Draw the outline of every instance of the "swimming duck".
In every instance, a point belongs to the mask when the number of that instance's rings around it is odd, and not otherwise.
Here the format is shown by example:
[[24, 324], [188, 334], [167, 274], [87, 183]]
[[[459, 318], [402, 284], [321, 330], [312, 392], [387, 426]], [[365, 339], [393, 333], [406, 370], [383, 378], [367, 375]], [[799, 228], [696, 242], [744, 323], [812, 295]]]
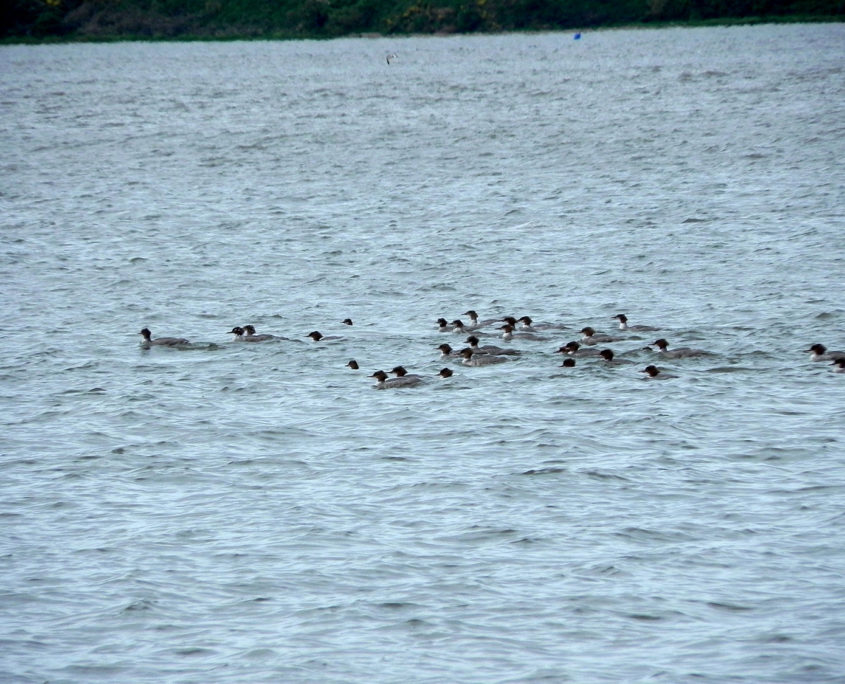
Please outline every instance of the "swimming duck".
[[511, 326], [515, 331], [536, 332], [535, 328], [531, 324], [532, 322], [529, 316], [525, 316], [518, 318], [511, 316], [506, 316], [501, 319], [505, 324]]
[[531, 332], [522, 332], [524, 331], [515, 332], [514, 327], [510, 323], [500, 327], [503, 331], [502, 340], [509, 341], [513, 339], [522, 339], [538, 341], [546, 340], [547, 338]]
[[674, 378], [674, 375], [666, 374], [661, 371], [654, 365], [649, 365], [644, 369], [639, 372], [647, 374], [648, 378], [645, 379], [661, 379], [659, 380]]
[[319, 331], [313, 331], [305, 336], [310, 338], [316, 342], [337, 340], [343, 338], [340, 336], [326, 336], [322, 335]]
[[656, 331], [660, 329], [658, 328], [646, 325], [628, 325], [628, 320], [626, 314], [618, 314], [611, 318], [618, 320], [619, 324], [619, 329], [625, 331], [630, 331], [635, 332], [639, 331], [643, 332]]
[[419, 383], [419, 377], [416, 382], [414, 381], [409, 381], [405, 378], [399, 377], [389, 378], [387, 374], [382, 370], [378, 370], [370, 376], [376, 378], [377, 382], [374, 386], [375, 389], [385, 389], [410, 387]]
[[553, 323], [535, 323], [530, 316], [525, 315], [516, 320], [517, 322], [522, 324], [522, 328], [533, 331], [540, 330], [559, 330], [566, 329], [565, 325]]
[[575, 341], [571, 341], [562, 346], [554, 353], [563, 353], [572, 356], [598, 356], [600, 353], [598, 349], [581, 347], [579, 343]]
[[242, 340], [246, 342], [259, 342], [277, 339], [273, 334], [256, 334], [256, 330], [254, 326], [250, 324], [243, 326], [243, 332], [244, 334]]
[[463, 313], [462, 315], [468, 316], [470, 320], [470, 329], [477, 329], [498, 322], [498, 319], [493, 319], [479, 320], [478, 314], [472, 309]]
[[393, 368], [390, 372], [396, 376], [392, 381], [402, 381], [396, 383], [396, 386], [409, 386], [421, 383], [423, 380], [422, 376], [415, 374], [409, 374], [403, 366], [400, 365]]
[[441, 352], [441, 358], [454, 357], [460, 356], [460, 353], [452, 348], [449, 344], [443, 343], [436, 348]]
[[493, 345], [489, 345], [479, 346], [479, 340], [475, 335], [470, 335], [466, 340], [474, 354], [508, 355], [518, 355], [521, 353], [519, 350], [511, 348], [503, 348]]
[[471, 326], [466, 326], [459, 318], [451, 322], [452, 327], [451, 331], [456, 334], [465, 334], [473, 332], [475, 328]]
[[612, 336], [603, 334], [598, 334], [592, 327], [586, 326], [579, 331], [582, 333], [582, 343], [589, 345], [612, 343], [613, 342], [620, 341], [622, 338]]
[[147, 348], [151, 346], [162, 346], [175, 347], [189, 344], [188, 340], [184, 338], [169, 337], [153, 338], [149, 329], [145, 327], [139, 333], [142, 337], [141, 346]]
[[661, 338], [649, 345], [658, 347], [658, 353], [667, 358], [688, 358], [709, 355], [710, 353], [704, 350], [685, 347], [669, 350], [667, 340]]
[[501, 363], [509, 360], [507, 356], [497, 356], [485, 354], [479, 355], [474, 355], [472, 350], [468, 348], [460, 350], [460, 354], [463, 358], [463, 363], [464, 365], [476, 367]]
[[831, 360], [834, 361], [845, 358], [845, 352], [835, 351], [828, 351], [824, 345], [816, 343], [810, 346], [810, 348], [804, 351], [810, 353], [810, 360], [815, 361]]
[[630, 363], [630, 361], [624, 359], [614, 358], [614, 352], [610, 349], [604, 349], [599, 352], [599, 355], [607, 365], [618, 365]]

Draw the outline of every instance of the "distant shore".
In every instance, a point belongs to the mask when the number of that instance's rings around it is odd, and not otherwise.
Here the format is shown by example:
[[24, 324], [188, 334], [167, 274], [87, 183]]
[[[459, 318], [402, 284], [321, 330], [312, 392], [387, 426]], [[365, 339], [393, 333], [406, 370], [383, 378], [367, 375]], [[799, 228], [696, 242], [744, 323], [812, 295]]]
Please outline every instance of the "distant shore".
[[719, 4], [711, 0], [614, 0], [609, 3], [598, 3], [593, 0], [533, 0], [529, 3], [510, 0], [435, 0], [439, 4], [418, 0], [277, 0], [270, 6], [263, 0], [97, 0], [12, 0], [0, 13], [0, 44], [140, 41], [292, 40], [361, 37], [548, 32], [581, 32], [605, 29], [685, 27], [771, 23], [824, 23], [845, 21], [845, 4], [840, 0], [760, 0], [754, 3]]

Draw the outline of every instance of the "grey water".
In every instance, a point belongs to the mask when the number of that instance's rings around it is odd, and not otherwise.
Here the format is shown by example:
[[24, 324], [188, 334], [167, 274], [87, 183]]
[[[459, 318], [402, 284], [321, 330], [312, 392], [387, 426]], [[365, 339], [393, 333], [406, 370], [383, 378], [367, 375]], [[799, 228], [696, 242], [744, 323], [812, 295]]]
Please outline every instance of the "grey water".
[[[0, 47], [0, 257], [2, 333], [0, 340], [0, 681], [9, 682], [843, 682], [845, 676], [845, 375], [804, 352], [813, 343], [845, 349], [845, 24], [732, 27], [511, 35], [348, 39], [323, 42], [131, 43]], [[473, 368], [439, 356], [437, 345], [465, 346], [465, 335], [437, 331], [437, 318], [465, 320], [469, 308], [492, 320], [512, 315], [565, 326], [504, 343], [497, 319], [481, 341], [521, 350], [509, 363]], [[555, 351], [587, 325], [622, 338], [606, 345], [627, 362], [612, 366], [585, 356], [566, 369]], [[425, 380], [415, 387], [377, 391], [371, 373], [401, 364]], [[660, 337], [710, 354], [671, 360], [646, 347]], [[249, 322], [280, 340], [235, 343], [229, 330]], [[157, 336], [186, 337], [187, 346], [142, 348], [138, 331], [146, 326]], [[620, 313], [660, 331], [622, 334], [611, 317]], [[641, 370], [651, 363], [673, 378], [647, 381]], [[336, 339], [313, 343], [312, 329]]]

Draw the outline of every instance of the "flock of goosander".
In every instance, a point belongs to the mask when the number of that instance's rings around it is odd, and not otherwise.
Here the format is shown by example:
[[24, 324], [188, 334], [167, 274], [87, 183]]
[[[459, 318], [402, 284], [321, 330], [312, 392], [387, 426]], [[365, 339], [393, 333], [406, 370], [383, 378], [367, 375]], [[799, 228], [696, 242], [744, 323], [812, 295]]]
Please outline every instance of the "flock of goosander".
[[[465, 340], [469, 346], [457, 351], [447, 343], [440, 344], [437, 348], [441, 353], [441, 359], [460, 359], [464, 365], [477, 366], [505, 363], [522, 351], [511, 347], [501, 347], [493, 345], [480, 345], [478, 334], [484, 334], [482, 328], [494, 326], [503, 331], [500, 338], [507, 342], [518, 340], [545, 341], [549, 340], [548, 334], [566, 330], [566, 325], [554, 323], [536, 323], [528, 316], [516, 317], [508, 316], [498, 319], [480, 320], [476, 311], [470, 310], [461, 315], [469, 318], [470, 324], [465, 324], [460, 318], [449, 322], [444, 318], [437, 319], [437, 331], [469, 335]], [[612, 317], [618, 324], [619, 334], [601, 333], [589, 325], [580, 329], [580, 341], [572, 340], [555, 350], [565, 356], [561, 366], [569, 368], [576, 366], [576, 358], [591, 358], [606, 366], [628, 365], [634, 362], [616, 355], [612, 349], [599, 346], [639, 338], [630, 334], [657, 331], [656, 327], [644, 325], [629, 325], [626, 314], [618, 314]], [[670, 349], [666, 338], [660, 338], [645, 347], [656, 352], [662, 359], [676, 359], [710, 355], [708, 351], [686, 347]], [[641, 372], [649, 379], [666, 379], [676, 377], [662, 371], [655, 365], [649, 364]]]
[[[494, 326], [501, 331], [500, 338], [507, 343], [515, 340], [548, 341], [548, 334], [567, 330], [566, 326], [554, 323], [536, 323], [528, 316], [481, 320], [473, 309], [461, 314], [469, 319], [469, 324], [457, 318], [450, 323], [443, 317], [436, 320], [438, 332], [467, 335], [465, 342], [468, 346], [455, 350], [447, 343], [442, 343], [436, 347], [443, 361], [458, 361], [464, 366], [475, 367], [505, 363], [519, 357], [523, 350], [508, 346], [481, 345], [478, 335], [489, 335], [493, 332], [482, 329]], [[603, 334], [588, 325], [580, 329], [580, 341], [572, 340], [555, 350], [565, 356], [561, 367], [573, 368], [578, 358], [592, 358], [596, 363], [613, 366], [630, 364], [634, 362], [616, 355], [613, 350], [599, 346], [639, 338], [629, 333], [654, 332], [660, 328], [642, 325], [629, 325], [626, 314], [618, 314], [612, 318], [617, 321], [620, 334]], [[423, 376], [409, 372], [400, 364], [389, 371], [377, 370], [370, 376], [376, 380], [375, 389], [403, 388], [417, 386], [424, 382]], [[661, 337], [644, 347], [655, 352], [660, 359], [673, 360], [712, 355], [709, 351], [687, 347], [670, 348], [668, 341]], [[811, 361], [830, 361], [836, 372], [845, 373], [845, 352], [831, 351], [817, 342], [805, 350]], [[270, 334], [258, 334], [254, 325], [234, 326], [231, 331], [235, 342], [251, 343], [291, 339]], [[142, 348], [148, 349], [153, 346], [185, 348], [191, 344], [188, 339], [177, 337], [154, 337], [146, 326], [140, 331]], [[648, 379], [668, 379], [676, 376], [665, 373], [656, 365], [650, 364], [640, 371]], [[341, 340], [343, 336], [324, 336], [317, 330], [303, 336], [317, 342]], [[442, 378], [452, 377], [453, 371], [445, 366], [435, 376]], [[345, 365], [354, 370], [360, 370], [359, 364], [353, 358]], [[351, 326], [353, 321], [347, 317], [342, 323]]]

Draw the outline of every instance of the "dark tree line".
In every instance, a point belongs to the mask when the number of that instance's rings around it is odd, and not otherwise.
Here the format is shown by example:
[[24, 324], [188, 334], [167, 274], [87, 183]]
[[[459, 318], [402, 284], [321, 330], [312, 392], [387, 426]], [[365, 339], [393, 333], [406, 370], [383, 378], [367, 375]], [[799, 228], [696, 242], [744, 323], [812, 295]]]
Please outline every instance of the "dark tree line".
[[367, 33], [383, 34], [481, 32], [532, 30], [562, 30], [663, 22], [841, 20], [845, 14], [845, 0], [4, 0], [0, 5], [0, 39], [32, 39], [99, 40], [129, 38], [273, 38], [328, 37]]

